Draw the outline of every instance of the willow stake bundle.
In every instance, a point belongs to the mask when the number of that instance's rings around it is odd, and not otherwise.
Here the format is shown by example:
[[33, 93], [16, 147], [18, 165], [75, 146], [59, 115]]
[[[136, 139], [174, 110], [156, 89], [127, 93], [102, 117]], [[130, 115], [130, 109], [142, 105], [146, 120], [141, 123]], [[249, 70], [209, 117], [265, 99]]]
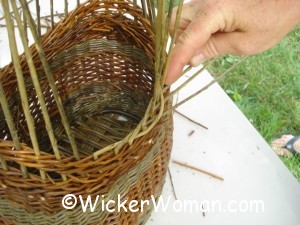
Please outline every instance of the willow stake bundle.
[[[20, 0], [20, 6], [13, 0], [1, 0], [6, 30], [9, 40], [12, 62], [0, 70], [0, 203], [0, 223], [9, 224], [144, 224], [151, 213], [152, 206], [133, 212], [103, 210], [98, 203], [94, 211], [83, 212], [79, 203], [71, 210], [63, 209], [62, 198], [69, 193], [84, 198], [102, 196], [104, 201], [115, 200], [120, 196], [122, 200], [150, 200], [151, 196], [158, 197], [161, 192], [169, 162], [172, 143], [172, 115], [173, 109], [201, 92], [202, 90], [175, 106], [172, 106], [172, 98], [186, 83], [171, 93], [164, 85], [170, 53], [174, 45], [174, 38], [168, 43], [170, 22], [174, 1], [171, 0], [168, 9], [165, 1], [159, 0], [155, 10], [153, 0], [90, 0], [83, 3], [78, 2], [75, 10], [69, 11], [69, 1], [64, 0], [64, 13], [54, 14], [54, 0], [49, 0], [50, 12], [48, 16], [41, 16], [40, 1], [36, 0], [35, 20], [28, 3], [33, 1]], [[17, 30], [25, 53], [18, 55]], [[180, 1], [174, 30], [176, 31], [183, 3]], [[49, 22], [48, 31], [41, 36], [44, 19]], [[34, 44], [28, 45], [28, 36], [34, 38]], [[187, 81], [188, 82], [205, 69], [205, 67]], [[207, 66], [215, 61], [211, 60]]]

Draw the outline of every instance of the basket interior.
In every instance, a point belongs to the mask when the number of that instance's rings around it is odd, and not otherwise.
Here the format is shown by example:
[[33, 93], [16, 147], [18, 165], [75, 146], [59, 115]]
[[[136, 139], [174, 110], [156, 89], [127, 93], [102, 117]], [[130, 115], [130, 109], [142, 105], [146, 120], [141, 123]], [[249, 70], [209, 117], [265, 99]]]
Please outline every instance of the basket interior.
[[[90, 28], [91, 21], [90, 14], [88, 14], [71, 27], [65, 35], [70, 37], [70, 35], [74, 36], [74, 40], [68, 40], [66, 44], [60, 43], [67, 39], [62, 36], [44, 46], [57, 88], [74, 135], [79, 152], [81, 156], [87, 156], [100, 149], [121, 140], [134, 129], [143, 117], [153, 94], [154, 76], [154, 65], [153, 61], [145, 49], [139, 45], [137, 39], [141, 36], [149, 36], [140, 22], [134, 21], [132, 16], [124, 16], [124, 12], [117, 12], [113, 7], [105, 10], [105, 17], [103, 19], [104, 11], [95, 9], [92, 16], [94, 27], [104, 22], [112, 27], [106, 32], [96, 32]], [[38, 58], [35, 64], [55, 135], [61, 154], [65, 156], [72, 156], [73, 153], [66, 133], [51, 89]], [[32, 147], [25, 117], [23, 110], [16, 80], [10, 81], [15, 76], [12, 65], [5, 70], [7, 78], [2, 76], [2, 80], [19, 136], [21, 142]], [[42, 111], [23, 55], [21, 57], [31, 113], [33, 117], [40, 148], [43, 152], [53, 153], [43, 117]], [[127, 26], [136, 24], [137, 32], [142, 32], [139, 37], [135, 37], [118, 23], [112, 24], [117, 18]], [[0, 140], [12, 140], [6, 123], [0, 123]], [[0, 111], [0, 121], [5, 121], [4, 116]], [[109, 18], [107, 11], [112, 10]], [[46, 36], [54, 35], [50, 32]]]

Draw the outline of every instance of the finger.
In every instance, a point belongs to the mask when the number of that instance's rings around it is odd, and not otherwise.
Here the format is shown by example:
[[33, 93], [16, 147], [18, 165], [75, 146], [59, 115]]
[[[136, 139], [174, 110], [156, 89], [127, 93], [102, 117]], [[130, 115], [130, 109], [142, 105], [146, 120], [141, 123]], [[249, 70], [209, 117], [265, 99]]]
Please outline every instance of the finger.
[[212, 33], [215, 33], [219, 28], [219, 18], [217, 15], [216, 17], [208, 12], [206, 13], [202, 13], [193, 20], [179, 37], [177, 41], [176, 45], [172, 51], [167, 75], [166, 84], [170, 84], [177, 80], [181, 74], [183, 68], [191, 59], [195, 55], [196, 51], [202, 48], [210, 38]]
[[[181, 29], [185, 30], [186, 28], [192, 20], [196, 17], [197, 11], [197, 10], [200, 6], [199, 2], [198, 4], [197, 2], [196, 7], [194, 2], [188, 2], [190, 3], [186, 3], [183, 7], [183, 9], [180, 17], [179, 24], [178, 28]], [[173, 10], [170, 25], [170, 34], [173, 35], [175, 26], [178, 7], [174, 8]]]
[[[183, 12], [179, 20], [178, 29], [180, 29], [185, 30], [188, 25], [189, 25], [191, 21], [190, 17], [188, 17], [184, 15], [183, 16]], [[172, 15], [172, 19], [171, 17], [169, 32], [170, 30], [170, 32], [171, 37], [174, 33], [175, 25], [176, 23], [177, 9], [174, 9]]]

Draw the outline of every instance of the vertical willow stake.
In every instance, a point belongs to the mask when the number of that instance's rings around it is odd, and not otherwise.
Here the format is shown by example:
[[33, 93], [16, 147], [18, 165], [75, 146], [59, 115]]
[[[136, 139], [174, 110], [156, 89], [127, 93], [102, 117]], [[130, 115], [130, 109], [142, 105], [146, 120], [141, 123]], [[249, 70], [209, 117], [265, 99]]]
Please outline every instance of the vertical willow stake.
[[[35, 130], [34, 121], [30, 112], [30, 109], [28, 101], [28, 97], [26, 92], [26, 88], [21, 65], [19, 59], [17, 47], [14, 30], [14, 26], [11, 19], [10, 15], [8, 14], [9, 10], [8, 0], [2, 0], [2, 4], [4, 12], [5, 20], [7, 25], [7, 29], [9, 38], [9, 42], [13, 63], [14, 65], [17, 78], [18, 85], [20, 90], [19, 90], [21, 98], [22, 105], [28, 128], [30, 137], [35, 153], [36, 156], [40, 156], [40, 152]], [[41, 170], [40, 169], [40, 173], [43, 180], [46, 178], [45, 173], [45, 171]]]
[[[54, 134], [49, 115], [45, 101], [40, 84], [39, 83], [37, 72], [35, 68], [31, 53], [26, 41], [24, 38], [25, 34], [24, 30], [22, 26], [22, 23], [20, 15], [17, 9], [16, 2], [15, 4], [14, 0], [10, 0], [15, 16], [16, 21], [19, 29], [20, 35], [24, 49], [27, 62], [30, 72], [31, 76], [37, 95], [42, 112], [46, 127], [49, 137], [56, 159], [59, 160], [61, 159], [60, 153], [57, 145], [57, 141], [54, 135]], [[62, 179], [66, 181], [66, 176], [62, 174]]]
[[36, 0], [36, 8], [37, 22], [37, 27], [39, 36], [41, 36], [41, 24], [40, 13], [40, 9], [39, 0]]
[[23, 12], [23, 18], [24, 28], [25, 36], [28, 44], [29, 39], [28, 41], [28, 38], [27, 25], [27, 21], [25, 16]]
[[[11, 114], [7, 100], [5, 96], [4, 90], [1, 81], [0, 82], [0, 101], [1, 105], [4, 115], [6, 122], [8, 126], [9, 131], [14, 143], [16, 150], [20, 150], [21, 149], [21, 145], [19, 140], [18, 133], [17, 131], [12, 117]], [[22, 174], [24, 178], [27, 178], [28, 175], [26, 167], [21, 165]], [[8, 170], [6, 162], [2, 159], [0, 159], [1, 161], [2, 167], [4, 170]]]
[[[10, 111], [8, 102], [5, 96], [5, 94], [2, 83], [0, 80], [0, 99], [1, 107], [2, 107], [5, 118], [6, 121], [12, 138], [15, 146], [16, 150], [20, 150], [21, 149], [21, 145], [19, 140], [17, 131], [11, 115], [11, 111]], [[21, 165], [21, 169], [23, 177], [26, 178], [27, 178], [28, 175], [26, 166]], [[6, 170], [8, 169], [6, 163], [3, 159], [1, 159], [1, 163], [4, 170]], [[1, 78], [1, 74], [0, 76]]]
[[147, 7], [150, 20], [151, 21], [151, 25], [155, 28], [156, 24], [155, 23], [155, 11], [154, 4], [153, 0], [147, 0]]
[[35, 41], [35, 45], [39, 55], [48, 80], [50, 86], [52, 90], [62, 121], [63, 124], [71, 145], [74, 155], [75, 159], [80, 160], [80, 156], [77, 147], [72, 131], [63, 106], [61, 99], [59, 95], [51, 69], [49, 64], [46, 58], [44, 51], [42, 47], [41, 41], [36, 31], [34, 22], [32, 17], [31, 16], [26, 0], [21, 0], [21, 3], [28, 22], [31, 31], [34, 39]]
[[68, 0], [65, 0], [64, 2], [65, 8], [64, 9], [65, 17], [69, 16], [68, 15]]
[[[165, 1], [159, 1], [158, 3], [156, 21], [156, 28], [155, 26], [156, 33], [155, 52], [155, 78], [154, 89], [160, 90], [157, 88], [161, 85], [161, 81], [160, 79], [161, 73], [160, 69], [164, 59], [162, 58], [161, 57], [161, 52], [163, 48], [163, 40], [164, 20], [164, 13]], [[154, 106], [157, 104], [155, 104], [160, 98], [160, 94], [162, 94], [158, 92], [154, 92], [153, 97], [154, 104], [152, 105]], [[153, 115], [154, 113], [155, 108], [153, 107], [152, 112]]]
[[[2, 107], [5, 118], [6, 121], [9, 129], [16, 148], [20, 147], [20, 145], [15, 127], [13, 120], [10, 113], [9, 107], [4, 91], [1, 81], [0, 82], [0, 103]], [[6, 170], [8, 170], [7, 165], [5, 160], [4, 160], [0, 157], [1, 164], [3, 169]]]
[[54, 13], [53, 4], [53, 0], [50, 0], [50, 7], [51, 21], [51, 27], [53, 30], [54, 26]]
[[177, 33], [179, 25], [181, 15], [183, 7], [183, 0], [180, 0], [178, 6], [175, 22], [174, 27], [174, 33], [172, 35], [171, 40], [171, 44], [170, 44], [168, 53], [164, 69], [161, 82], [162, 82], [162, 85], [164, 85], [166, 79], [166, 75], [167, 71], [169, 65], [170, 57], [172, 53], [173, 47], [174, 49], [175, 40]]
[[144, 17], [147, 19], [149, 18], [149, 15], [147, 15], [146, 6], [145, 0], [141, 0], [142, 8]]

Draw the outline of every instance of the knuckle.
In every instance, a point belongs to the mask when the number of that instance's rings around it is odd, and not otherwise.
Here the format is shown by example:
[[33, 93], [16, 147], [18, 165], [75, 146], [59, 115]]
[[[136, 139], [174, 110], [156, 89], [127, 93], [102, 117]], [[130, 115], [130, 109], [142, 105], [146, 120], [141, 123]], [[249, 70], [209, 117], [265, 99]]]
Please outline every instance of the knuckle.
[[190, 35], [188, 29], [185, 30], [185, 31], [181, 33], [177, 40], [177, 44], [184, 45], [189, 41]]
[[219, 56], [220, 54], [220, 53], [217, 47], [213, 38], [210, 38], [207, 43], [207, 52], [211, 58], [212, 57]]

